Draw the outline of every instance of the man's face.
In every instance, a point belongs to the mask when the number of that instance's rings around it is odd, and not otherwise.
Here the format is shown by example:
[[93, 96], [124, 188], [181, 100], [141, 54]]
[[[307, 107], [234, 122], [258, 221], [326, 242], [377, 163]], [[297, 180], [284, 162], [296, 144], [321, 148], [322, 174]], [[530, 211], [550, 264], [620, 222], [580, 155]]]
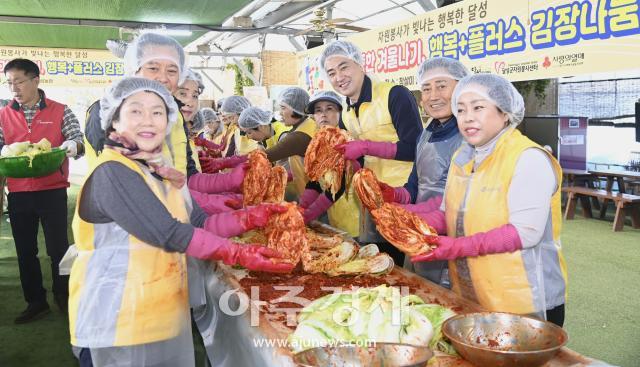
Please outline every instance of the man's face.
[[324, 66], [327, 75], [335, 91], [349, 98], [354, 103], [359, 95], [363, 84], [365, 74], [361, 65], [346, 57], [337, 55], [329, 57], [325, 61]]
[[12, 69], [6, 72], [5, 75], [7, 79], [7, 84], [11, 93], [16, 101], [21, 104], [26, 104], [30, 106], [36, 103], [39, 97], [38, 92], [39, 76], [34, 77], [26, 75], [24, 70]]
[[164, 85], [171, 93], [176, 93], [180, 76], [180, 71], [179, 67], [174, 60], [179, 60], [176, 50], [170, 47], [162, 46], [154, 46], [153, 49], [148, 51], [154, 53], [148, 57], [144, 57], [147, 61], [141, 66], [136, 75], [143, 78], [157, 81]]
[[421, 103], [427, 114], [433, 118], [443, 122], [450, 118], [453, 115], [451, 107], [451, 100], [454, 89], [457, 83], [457, 81], [449, 77], [443, 76], [437, 76], [437, 77], [424, 81], [421, 85]]

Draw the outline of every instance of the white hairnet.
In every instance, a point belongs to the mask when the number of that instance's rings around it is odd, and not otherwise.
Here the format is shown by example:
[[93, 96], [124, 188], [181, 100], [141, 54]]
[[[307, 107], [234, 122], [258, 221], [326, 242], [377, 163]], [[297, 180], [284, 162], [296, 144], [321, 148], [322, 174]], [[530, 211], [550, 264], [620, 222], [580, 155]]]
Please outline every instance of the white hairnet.
[[329, 57], [336, 56], [342, 56], [352, 60], [358, 64], [363, 65], [364, 61], [360, 49], [354, 44], [348, 41], [342, 40], [334, 40], [326, 46], [324, 50], [321, 54], [319, 59], [320, 69], [326, 73], [325, 66], [325, 62]]
[[111, 126], [115, 111], [119, 108], [125, 99], [134, 94], [141, 91], [153, 92], [162, 98], [168, 110], [168, 124], [166, 132], [167, 136], [171, 132], [171, 128], [177, 120], [178, 112], [178, 107], [169, 91], [160, 83], [152, 80], [136, 77], [126, 77], [118, 81], [114, 82], [100, 100], [100, 117], [102, 130], [107, 130]]
[[305, 109], [309, 101], [309, 94], [303, 89], [299, 87], [288, 87], [281, 92], [278, 98], [278, 103], [288, 105], [295, 112], [301, 115], [305, 115]]
[[443, 57], [435, 57], [426, 60], [420, 65], [417, 76], [418, 76], [418, 83], [422, 83], [437, 77], [441, 77], [445, 76], [458, 81], [470, 74], [469, 70], [459, 61], [454, 59]]
[[185, 77], [183, 83], [187, 81], [193, 81], [197, 83], [199, 93], [202, 93], [204, 89], [204, 85], [202, 77], [199, 73], [189, 68], [186, 69]]
[[113, 55], [119, 58], [124, 58], [128, 44], [126, 41], [120, 40], [108, 39], [106, 42], [106, 47], [110, 50]]
[[205, 124], [211, 122], [219, 121], [219, 118], [217, 113], [212, 108], [206, 107], [201, 109], [198, 112], [203, 120]]
[[317, 92], [310, 98], [309, 102], [306, 107], [305, 111], [309, 114], [314, 114], [314, 107], [317, 102], [322, 101], [326, 101], [334, 103], [338, 106], [338, 110], [342, 112], [342, 101], [340, 96], [336, 93], [332, 91], [324, 90], [326, 91], [321, 91]]
[[238, 123], [240, 127], [247, 129], [253, 128], [257, 127], [261, 125], [267, 125], [271, 124], [272, 112], [263, 110], [257, 107], [251, 106], [242, 111], [239, 118]]
[[190, 130], [196, 132], [202, 130], [205, 124], [205, 119], [204, 121], [201, 111], [201, 109], [194, 114], [191, 122], [191, 126]]
[[232, 113], [240, 115], [243, 110], [251, 106], [250, 101], [246, 97], [233, 95], [233, 96], [225, 97], [222, 103], [221, 108], [221, 112], [226, 113]]
[[186, 72], [186, 57], [183, 47], [174, 39], [167, 36], [149, 32], [150, 33], [143, 33], [135, 39], [127, 46], [124, 58], [125, 75], [130, 76], [135, 75], [144, 63], [149, 61], [162, 59], [174, 62], [179, 67], [179, 84], [183, 83]]
[[509, 121], [513, 124], [518, 124], [523, 120], [524, 116], [525, 107], [523, 98], [513, 85], [513, 84], [506, 79], [496, 74], [475, 74], [466, 77], [459, 81], [455, 89], [451, 100], [453, 113], [457, 116], [457, 101], [461, 95], [468, 92], [472, 92], [480, 95], [496, 105], [500, 110], [508, 115]]

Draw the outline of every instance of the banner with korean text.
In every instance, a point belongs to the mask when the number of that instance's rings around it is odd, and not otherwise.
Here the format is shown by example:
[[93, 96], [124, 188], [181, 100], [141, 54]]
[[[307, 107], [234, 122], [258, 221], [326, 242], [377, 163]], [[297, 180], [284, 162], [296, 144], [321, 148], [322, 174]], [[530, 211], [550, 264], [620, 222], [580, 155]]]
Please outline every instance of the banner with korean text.
[[[3, 70], [6, 63], [15, 58], [25, 58], [34, 61], [40, 67], [40, 87], [52, 86], [59, 87], [71, 86], [94, 87], [106, 87], [114, 80], [118, 79], [124, 75], [124, 69], [123, 60], [116, 57], [108, 51], [104, 50], [74, 49], [43, 48], [0, 46], [0, 70]], [[4, 74], [1, 78], [4, 82]]]
[[[442, 56], [458, 59], [475, 73], [497, 73], [513, 81], [562, 77], [583, 74], [639, 68], [640, 50], [639, 0], [557, 0], [553, 1], [533, 0], [466, 0], [416, 16], [394, 24], [354, 35], [347, 39], [359, 46], [363, 54], [365, 71], [382, 79], [418, 90], [416, 75], [419, 64], [428, 57]], [[315, 60], [324, 47], [320, 47], [299, 53], [300, 61], [299, 82], [310, 90], [330, 88], [322, 77]]]

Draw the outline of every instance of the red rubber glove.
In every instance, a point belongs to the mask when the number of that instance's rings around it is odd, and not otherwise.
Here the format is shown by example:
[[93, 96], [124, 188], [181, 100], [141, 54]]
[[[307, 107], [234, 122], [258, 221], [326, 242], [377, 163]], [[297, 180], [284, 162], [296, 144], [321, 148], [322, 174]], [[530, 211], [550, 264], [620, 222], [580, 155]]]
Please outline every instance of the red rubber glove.
[[430, 261], [439, 260], [452, 260], [464, 257], [473, 257], [491, 254], [511, 252], [522, 249], [522, 242], [516, 229], [512, 224], [507, 224], [491, 230], [487, 232], [483, 232], [468, 236], [456, 238], [445, 236], [438, 237], [437, 246], [433, 251], [411, 257], [412, 262]]
[[376, 142], [365, 140], [356, 140], [334, 146], [334, 149], [344, 154], [345, 159], [350, 160], [355, 160], [365, 155], [378, 157], [388, 159], [394, 159], [397, 151], [397, 146], [395, 143], [385, 142]]
[[212, 215], [205, 220], [204, 229], [216, 235], [224, 237], [231, 237], [239, 235], [245, 232], [258, 227], [264, 227], [271, 215], [284, 212], [288, 209], [283, 205], [271, 203], [265, 203], [238, 210], [223, 212]]
[[224, 238], [219, 237], [201, 228], [195, 228], [192, 238], [186, 250], [186, 254], [193, 257], [206, 260], [220, 260], [229, 265], [233, 265], [238, 264], [250, 270], [257, 271], [274, 272], [283, 273], [290, 272], [293, 268], [292, 264], [276, 263], [272, 261], [281, 258], [281, 255], [275, 251], [265, 247], [257, 245], [241, 245]]
[[383, 200], [388, 203], [398, 203], [405, 204], [410, 202], [410, 195], [408, 191], [403, 187], [395, 188], [383, 182], [378, 181], [379, 186], [382, 192]]
[[213, 174], [199, 173], [191, 176], [188, 181], [188, 188], [203, 193], [207, 193], [211, 194], [227, 192], [240, 192], [246, 171], [249, 167], [248, 163], [243, 163], [233, 168], [231, 172], [227, 173], [217, 173]]
[[214, 158], [206, 156], [199, 156], [199, 160], [202, 174], [203, 173], [208, 173], [206, 174], [216, 173], [216, 171], [213, 171], [213, 166], [216, 158]]
[[235, 210], [241, 209], [243, 206], [243, 202], [242, 195], [236, 195], [239, 197], [229, 199], [224, 202], [225, 206], [226, 206]]
[[194, 144], [197, 146], [203, 147], [207, 149], [213, 150], [217, 150], [221, 149], [221, 145], [219, 145], [213, 142], [201, 137], [196, 137], [194, 140]]
[[395, 202], [395, 192], [394, 188], [384, 182], [378, 181], [378, 184], [381, 191], [382, 192], [383, 200], [388, 203], [392, 203]]

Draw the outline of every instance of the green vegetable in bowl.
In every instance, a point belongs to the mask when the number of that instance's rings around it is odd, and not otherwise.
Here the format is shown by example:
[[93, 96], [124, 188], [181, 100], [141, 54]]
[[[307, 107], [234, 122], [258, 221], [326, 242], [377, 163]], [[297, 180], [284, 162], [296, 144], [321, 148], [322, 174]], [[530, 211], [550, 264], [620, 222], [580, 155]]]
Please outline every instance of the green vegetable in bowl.
[[349, 292], [329, 294], [316, 300], [305, 307], [299, 315], [297, 328], [289, 337], [289, 344], [294, 353], [315, 347], [325, 346], [338, 341], [357, 343], [386, 342], [428, 346], [432, 349], [455, 355], [451, 346], [442, 339], [441, 325], [448, 318], [456, 314], [451, 309], [435, 304], [425, 304], [421, 298], [415, 295], [402, 297], [398, 288], [382, 285], [375, 288], [362, 288]]

